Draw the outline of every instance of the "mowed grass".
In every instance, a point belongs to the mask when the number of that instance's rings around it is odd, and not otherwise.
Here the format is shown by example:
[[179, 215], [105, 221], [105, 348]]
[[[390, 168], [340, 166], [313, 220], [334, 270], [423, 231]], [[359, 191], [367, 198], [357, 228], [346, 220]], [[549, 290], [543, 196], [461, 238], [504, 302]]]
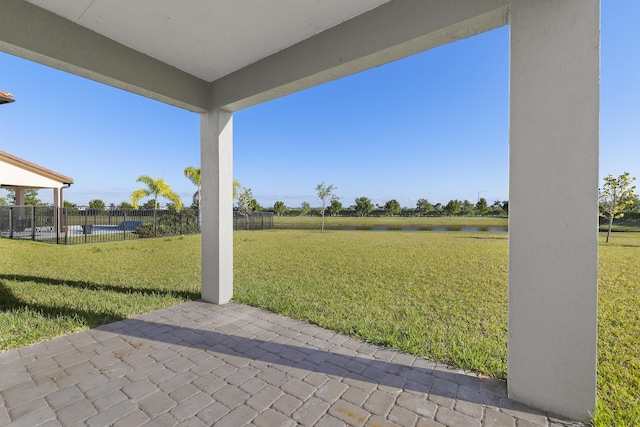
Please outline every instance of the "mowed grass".
[[640, 426], [640, 233], [614, 233], [608, 244], [604, 242], [605, 233], [600, 233], [599, 261], [598, 316], [599, 325], [598, 340], [598, 409], [593, 421], [597, 426]]
[[175, 305], [188, 300], [200, 298], [200, 236], [165, 238], [69, 246], [53, 245], [35, 242], [0, 239], [0, 331], [0, 350], [15, 348], [60, 335], [119, 320], [139, 314]]
[[506, 374], [507, 272], [507, 233], [458, 233], [335, 231], [322, 233], [284, 230], [275, 232], [236, 232], [235, 297], [238, 301], [258, 306], [358, 337], [372, 343], [388, 346], [503, 378]]
[[[501, 378], [506, 378], [507, 300], [507, 233], [468, 233], [398, 232], [273, 230], [235, 232], [235, 299], [340, 331], [370, 341]], [[200, 236], [187, 236], [183, 238], [153, 239], [65, 247], [0, 239], [0, 345], [0, 349], [14, 348], [45, 339], [168, 306], [199, 297], [200, 279]], [[600, 255], [599, 304], [598, 406], [593, 422], [599, 426], [631, 426], [640, 424], [640, 233], [616, 233], [606, 245], [601, 234]]]

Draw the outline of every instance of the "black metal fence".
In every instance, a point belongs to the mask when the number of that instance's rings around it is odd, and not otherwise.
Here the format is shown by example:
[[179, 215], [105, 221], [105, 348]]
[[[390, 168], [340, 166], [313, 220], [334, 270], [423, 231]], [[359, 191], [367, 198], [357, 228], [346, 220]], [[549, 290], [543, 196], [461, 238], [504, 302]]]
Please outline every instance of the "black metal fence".
[[190, 209], [184, 209], [179, 212], [168, 210], [123, 209], [108, 210], [65, 208], [60, 209], [49, 206], [0, 206], [0, 237], [16, 239], [24, 239], [63, 244], [93, 243], [98, 242], [199, 233], [198, 212]]
[[[200, 233], [198, 211], [191, 209], [184, 209], [179, 212], [171, 210], [121, 209], [100, 210], [87, 208], [55, 208], [51, 206], [0, 206], [0, 237], [5, 238], [30, 240], [61, 244], [70, 244], [89, 243], [191, 234]], [[248, 217], [234, 212], [234, 230], [273, 229], [273, 213], [251, 213]]]
[[274, 229], [273, 224], [274, 212], [253, 212], [248, 215], [244, 215], [234, 210], [234, 230], [255, 230]]

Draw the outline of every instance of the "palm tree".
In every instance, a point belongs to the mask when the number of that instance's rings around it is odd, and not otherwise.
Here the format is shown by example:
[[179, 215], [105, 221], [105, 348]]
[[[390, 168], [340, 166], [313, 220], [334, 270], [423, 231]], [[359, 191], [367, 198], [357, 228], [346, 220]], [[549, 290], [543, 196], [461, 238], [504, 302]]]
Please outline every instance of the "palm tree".
[[[192, 166], [190, 166], [184, 169], [184, 174], [197, 188], [197, 190], [193, 197], [193, 201], [194, 205], [200, 207], [201, 197], [201, 167], [196, 168]], [[233, 199], [235, 200], [238, 195], [238, 191], [241, 187], [241, 185], [238, 181], [234, 179], [233, 182]]]
[[174, 203], [177, 211], [181, 210], [183, 206], [181, 199], [162, 178], [154, 179], [147, 175], [142, 175], [135, 181], [145, 184], [147, 188], [138, 189], [132, 192], [130, 199], [132, 205], [137, 209], [139, 201], [143, 198], [149, 196], [153, 196], [154, 204], [156, 211], [158, 208], [158, 197], [164, 197]]
[[197, 187], [197, 191], [193, 194], [193, 205], [197, 207], [198, 211], [198, 227], [201, 227], [202, 216], [201, 201], [201, 167], [196, 168], [192, 166], [190, 166], [184, 169], [184, 175]]
[[201, 192], [201, 167], [196, 168], [192, 166], [190, 166], [184, 169], [184, 175], [197, 187], [197, 191], [193, 196], [193, 204], [199, 208], [200, 208]]

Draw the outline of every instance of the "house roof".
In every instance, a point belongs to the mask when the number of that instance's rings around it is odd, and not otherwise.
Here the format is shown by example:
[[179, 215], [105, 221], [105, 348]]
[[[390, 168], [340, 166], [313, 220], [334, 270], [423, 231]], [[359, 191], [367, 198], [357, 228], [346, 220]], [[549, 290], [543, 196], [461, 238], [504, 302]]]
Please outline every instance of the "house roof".
[[3, 151], [0, 151], [0, 161], [20, 168], [22, 169], [63, 184], [73, 184], [73, 178], [64, 175], [13, 155]]

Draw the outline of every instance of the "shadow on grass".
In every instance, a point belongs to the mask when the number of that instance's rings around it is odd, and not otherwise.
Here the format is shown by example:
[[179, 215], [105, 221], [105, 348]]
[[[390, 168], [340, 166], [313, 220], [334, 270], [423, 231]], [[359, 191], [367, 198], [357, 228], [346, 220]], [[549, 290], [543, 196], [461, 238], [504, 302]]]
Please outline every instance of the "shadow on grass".
[[5, 283], [6, 277], [0, 280], [0, 312], [7, 312], [25, 310], [35, 312], [49, 319], [56, 319], [63, 317], [73, 319], [78, 319], [80, 323], [93, 327], [125, 319], [125, 317], [112, 311], [92, 311], [68, 307], [62, 307], [38, 303], [26, 302], [16, 297], [11, 290]]
[[30, 282], [50, 286], [66, 286], [85, 290], [106, 291], [126, 294], [137, 293], [144, 295], [169, 295], [178, 298], [189, 300], [199, 299], [201, 297], [199, 292], [187, 291], [180, 291], [146, 288], [140, 288], [102, 284], [84, 281], [66, 280], [36, 276], [5, 274], [0, 274], [0, 280], [8, 280], [20, 282]]

